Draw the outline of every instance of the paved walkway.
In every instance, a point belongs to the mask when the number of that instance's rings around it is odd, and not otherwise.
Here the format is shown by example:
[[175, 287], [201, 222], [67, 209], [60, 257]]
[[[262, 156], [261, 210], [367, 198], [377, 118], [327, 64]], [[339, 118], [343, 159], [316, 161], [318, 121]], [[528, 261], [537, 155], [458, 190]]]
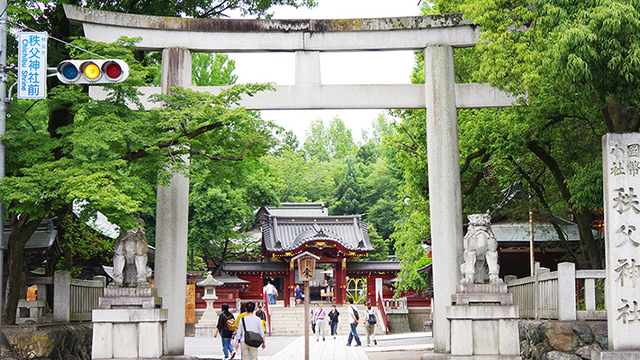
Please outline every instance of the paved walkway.
[[[377, 336], [378, 346], [367, 347], [364, 343], [366, 338], [362, 337], [363, 347], [355, 347], [355, 340], [350, 348], [346, 346], [347, 336], [330, 337], [325, 341], [316, 342], [312, 336], [309, 342], [310, 346], [309, 350], [310, 360], [369, 360], [367, 353], [389, 352], [388, 359], [402, 359], [402, 353], [408, 351], [428, 351], [433, 349], [431, 333], [419, 332], [415, 333], [384, 335]], [[297, 360], [304, 359], [304, 337], [277, 337], [267, 337], [265, 350], [259, 349], [259, 360]], [[187, 337], [185, 341], [185, 355], [197, 356], [202, 359], [223, 359], [220, 338], [203, 338]], [[240, 353], [235, 358], [240, 359]], [[399, 357], [393, 356], [397, 353]]]

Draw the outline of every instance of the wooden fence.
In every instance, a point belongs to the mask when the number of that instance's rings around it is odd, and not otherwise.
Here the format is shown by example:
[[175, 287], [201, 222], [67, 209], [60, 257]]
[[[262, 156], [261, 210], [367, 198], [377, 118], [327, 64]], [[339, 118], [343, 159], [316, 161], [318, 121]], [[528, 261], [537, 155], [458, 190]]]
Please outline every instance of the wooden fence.
[[53, 323], [63, 323], [71, 321], [90, 321], [92, 310], [98, 308], [98, 304], [99, 298], [103, 295], [106, 284], [106, 278], [103, 276], [97, 276], [92, 280], [71, 279], [69, 271], [56, 271], [54, 274], [54, 296]]
[[513, 294], [514, 302], [519, 308], [521, 318], [536, 319], [555, 319], [563, 321], [586, 320], [606, 320], [606, 310], [596, 310], [596, 298], [603, 295], [596, 286], [596, 279], [606, 279], [605, 270], [575, 270], [575, 263], [559, 263], [557, 271], [551, 272], [545, 268], [537, 268], [534, 276], [518, 279], [514, 276], [505, 276], [509, 292]]

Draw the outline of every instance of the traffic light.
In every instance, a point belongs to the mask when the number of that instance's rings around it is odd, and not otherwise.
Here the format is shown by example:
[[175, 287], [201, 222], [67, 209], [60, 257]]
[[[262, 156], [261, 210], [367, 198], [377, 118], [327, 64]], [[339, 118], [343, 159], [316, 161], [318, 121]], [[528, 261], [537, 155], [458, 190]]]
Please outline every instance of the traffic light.
[[125, 61], [117, 59], [108, 59], [106, 60], [65, 60], [60, 63], [57, 68], [57, 76], [60, 81], [67, 84], [104, 84], [122, 82], [129, 76], [129, 67]]

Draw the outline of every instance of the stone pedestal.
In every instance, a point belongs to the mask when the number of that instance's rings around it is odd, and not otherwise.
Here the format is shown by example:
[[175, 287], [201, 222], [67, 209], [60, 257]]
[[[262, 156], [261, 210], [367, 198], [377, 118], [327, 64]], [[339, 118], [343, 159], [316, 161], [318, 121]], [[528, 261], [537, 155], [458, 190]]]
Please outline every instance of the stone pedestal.
[[157, 295], [156, 290], [147, 284], [133, 288], [106, 287], [105, 296], [100, 298], [99, 303], [100, 309], [93, 310], [92, 314], [93, 328], [92, 351], [92, 359], [112, 359], [159, 358], [164, 354], [165, 334], [165, 327], [168, 316], [168, 310], [160, 308], [161, 300]]
[[591, 359], [594, 360], [640, 360], [640, 351], [618, 351], [594, 350], [591, 354]]
[[449, 349], [445, 359], [468, 360], [496, 359], [503, 360], [520, 360], [520, 356], [518, 326], [519, 312], [517, 307], [512, 305], [512, 296], [508, 293], [459, 293], [453, 295], [453, 306], [447, 307], [446, 315], [450, 325], [450, 340]]

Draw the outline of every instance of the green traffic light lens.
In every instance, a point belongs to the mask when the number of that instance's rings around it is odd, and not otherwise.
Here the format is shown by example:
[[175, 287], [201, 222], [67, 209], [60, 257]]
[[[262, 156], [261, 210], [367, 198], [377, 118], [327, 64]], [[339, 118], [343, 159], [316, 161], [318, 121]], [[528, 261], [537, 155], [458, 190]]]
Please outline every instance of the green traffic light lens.
[[65, 78], [71, 80], [77, 78], [79, 72], [77, 68], [77, 67], [70, 63], [66, 64], [62, 70], [62, 73]]

